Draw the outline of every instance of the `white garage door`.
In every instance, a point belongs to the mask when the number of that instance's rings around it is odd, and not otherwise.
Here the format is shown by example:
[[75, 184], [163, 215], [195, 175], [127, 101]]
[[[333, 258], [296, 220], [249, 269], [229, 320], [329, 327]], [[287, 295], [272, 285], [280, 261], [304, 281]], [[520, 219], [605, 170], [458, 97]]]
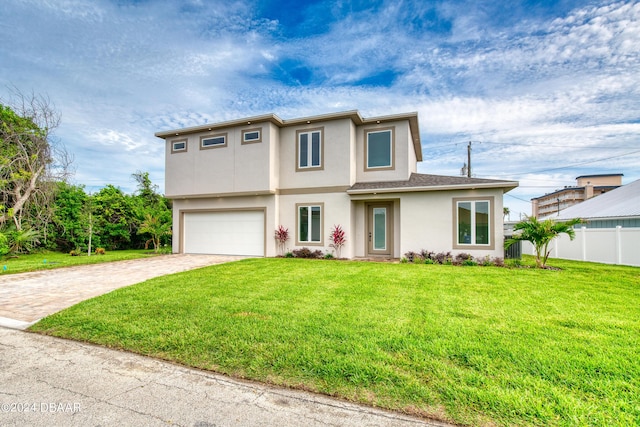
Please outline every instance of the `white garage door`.
[[195, 254], [215, 254], [264, 256], [264, 211], [225, 211], [223, 212], [193, 212], [184, 214], [184, 252]]

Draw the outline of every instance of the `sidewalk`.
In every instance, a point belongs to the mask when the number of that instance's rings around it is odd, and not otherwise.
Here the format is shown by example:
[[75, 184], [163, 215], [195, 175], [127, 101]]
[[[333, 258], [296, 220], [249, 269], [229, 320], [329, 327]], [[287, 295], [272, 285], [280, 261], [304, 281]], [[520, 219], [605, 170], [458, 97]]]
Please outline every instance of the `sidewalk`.
[[446, 425], [332, 399], [306, 392], [278, 388], [184, 367], [155, 359], [83, 343], [34, 334], [0, 327], [0, 426], [83, 426], [92, 425], [115, 426], [267, 426], [382, 426], [415, 427], [419, 426], [442, 427]]

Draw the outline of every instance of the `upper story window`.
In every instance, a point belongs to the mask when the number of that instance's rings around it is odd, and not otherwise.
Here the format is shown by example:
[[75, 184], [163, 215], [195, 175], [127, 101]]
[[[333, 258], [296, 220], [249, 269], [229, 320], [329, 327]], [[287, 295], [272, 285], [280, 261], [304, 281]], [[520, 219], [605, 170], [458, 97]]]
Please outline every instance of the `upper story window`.
[[187, 150], [187, 139], [182, 139], [178, 140], [175, 140], [171, 141], [171, 152], [173, 153], [186, 152]]
[[394, 132], [394, 128], [384, 128], [386, 129], [365, 130], [365, 170], [394, 169], [394, 147], [395, 143]]
[[312, 170], [318, 170], [323, 169], [322, 161], [323, 155], [323, 128], [317, 128], [315, 129], [301, 130], [297, 131], [297, 145], [296, 150], [297, 156], [297, 171]]
[[483, 247], [493, 247], [492, 230], [492, 198], [482, 199], [474, 199], [465, 198], [461, 199], [454, 199], [454, 205], [455, 221], [454, 225], [456, 232], [456, 236], [454, 246], [460, 248], [472, 246]]
[[251, 129], [243, 130], [242, 133], [242, 144], [257, 143], [261, 142], [262, 140], [261, 135], [262, 137], [262, 130], [261, 128], [257, 128], [255, 129]]
[[200, 149], [218, 148], [227, 146], [227, 133], [210, 135], [200, 137]]

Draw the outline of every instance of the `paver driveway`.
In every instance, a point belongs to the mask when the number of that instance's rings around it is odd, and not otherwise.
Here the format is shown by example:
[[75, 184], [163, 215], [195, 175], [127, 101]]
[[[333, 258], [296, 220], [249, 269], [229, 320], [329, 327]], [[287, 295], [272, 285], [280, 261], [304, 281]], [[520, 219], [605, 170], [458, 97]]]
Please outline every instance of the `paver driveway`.
[[110, 292], [115, 289], [144, 281], [159, 276], [241, 259], [246, 257], [236, 256], [204, 255], [179, 255], [175, 254], [149, 258], [80, 266], [9, 275], [0, 276], [0, 326], [24, 329], [42, 318], [87, 299]]

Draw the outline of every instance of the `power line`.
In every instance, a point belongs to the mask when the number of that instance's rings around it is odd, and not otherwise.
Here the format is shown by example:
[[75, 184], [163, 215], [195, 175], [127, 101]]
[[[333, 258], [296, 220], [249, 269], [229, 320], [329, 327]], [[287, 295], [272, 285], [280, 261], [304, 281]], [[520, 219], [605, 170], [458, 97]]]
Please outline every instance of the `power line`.
[[519, 176], [529, 174], [534, 174], [552, 171], [565, 169], [569, 169], [574, 167], [583, 165], [622, 157], [633, 154], [640, 153], [640, 149], [635, 151], [631, 152], [614, 156], [593, 160], [577, 163], [570, 165], [540, 170], [528, 172], [514, 173], [516, 174], [509, 174], [512, 176]]

